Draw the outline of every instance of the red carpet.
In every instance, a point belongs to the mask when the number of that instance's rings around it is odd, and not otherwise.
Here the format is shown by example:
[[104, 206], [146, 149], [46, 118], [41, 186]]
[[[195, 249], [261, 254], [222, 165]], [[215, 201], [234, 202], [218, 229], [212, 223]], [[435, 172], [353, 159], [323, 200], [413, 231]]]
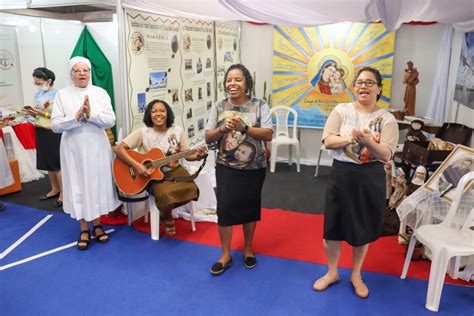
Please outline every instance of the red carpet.
[[[254, 240], [254, 249], [255, 253], [277, 257], [323, 264], [327, 262], [322, 242], [323, 230], [323, 215], [312, 215], [274, 209], [262, 209], [262, 221], [258, 223]], [[382, 237], [370, 245], [362, 270], [399, 276], [401, 274], [405, 258], [405, 247], [399, 244], [395, 235], [387, 237]], [[193, 233], [190, 222], [179, 219], [175, 221], [177, 233], [171, 238], [213, 246], [220, 247], [220, 243], [216, 224], [207, 222], [196, 223], [197, 230]], [[412, 261], [408, 273], [408, 277], [428, 280], [431, 261]], [[346, 268], [352, 268], [352, 253], [351, 248], [348, 244], [343, 243], [339, 266]], [[234, 227], [232, 243], [232, 249], [243, 250], [243, 235], [241, 227]], [[139, 221], [134, 222], [134, 227], [138, 230], [149, 233], [150, 231], [149, 224]], [[446, 277], [447, 283], [471, 286], [473, 284], [460, 280], [456, 280]]]

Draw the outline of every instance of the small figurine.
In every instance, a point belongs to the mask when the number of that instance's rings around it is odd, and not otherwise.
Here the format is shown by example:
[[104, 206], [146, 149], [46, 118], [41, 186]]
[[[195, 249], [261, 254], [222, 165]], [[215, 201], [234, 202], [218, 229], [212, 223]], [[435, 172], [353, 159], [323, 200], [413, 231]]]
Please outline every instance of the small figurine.
[[388, 205], [390, 198], [393, 192], [393, 188], [392, 184], [393, 184], [392, 178], [394, 177], [393, 174], [395, 171], [394, 163], [393, 160], [392, 161], [386, 162], [384, 165], [384, 169], [386, 173], [386, 205]]
[[403, 83], [406, 84], [406, 88], [404, 97], [405, 107], [405, 115], [415, 115], [416, 93], [416, 86], [419, 82], [419, 74], [416, 68], [413, 67], [413, 62], [408, 60], [407, 64], [408, 68], [405, 69], [405, 73]]
[[410, 184], [409, 184], [405, 195], [408, 196], [415, 191], [425, 183], [425, 179], [426, 177], [427, 171], [425, 167], [420, 165], [416, 169], [415, 173], [412, 179]]
[[406, 182], [406, 176], [404, 171], [400, 168], [398, 168], [398, 175], [393, 181], [394, 191], [390, 198], [389, 203], [389, 208], [392, 209], [396, 209], [401, 202], [405, 196], [406, 191], [407, 187]]
[[421, 130], [424, 125], [424, 122], [416, 119], [411, 122], [411, 125], [407, 134], [406, 133], [405, 141], [415, 142], [420, 143], [425, 142], [427, 139], [423, 132]]

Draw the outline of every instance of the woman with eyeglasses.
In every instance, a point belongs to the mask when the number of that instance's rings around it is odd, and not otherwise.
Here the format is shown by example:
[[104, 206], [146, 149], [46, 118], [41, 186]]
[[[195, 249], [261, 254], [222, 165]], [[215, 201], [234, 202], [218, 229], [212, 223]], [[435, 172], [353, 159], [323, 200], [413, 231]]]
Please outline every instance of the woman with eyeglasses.
[[71, 84], [58, 91], [55, 98], [53, 111], [51, 120], [53, 131], [62, 133], [60, 152], [62, 171], [62, 179], [64, 195], [63, 206], [64, 212], [80, 222], [81, 231], [76, 249], [83, 250], [89, 247], [91, 236], [88, 222], [92, 222], [92, 232], [98, 242], [105, 243], [110, 239], [100, 224], [100, 217], [116, 209], [120, 203], [116, 197], [111, 170], [112, 153], [110, 145], [105, 129], [110, 128], [115, 124], [115, 115], [112, 108], [110, 97], [104, 89], [91, 84], [91, 64], [88, 59], [81, 57], [75, 57], [70, 60], [68, 67]]
[[323, 291], [340, 280], [337, 267], [341, 249], [341, 241], [345, 241], [352, 246], [353, 254], [353, 268], [351, 276], [351, 282], [357, 297], [367, 298], [369, 294], [369, 289], [362, 279], [361, 270], [369, 243], [378, 239], [382, 231], [383, 213], [385, 206], [385, 178], [384, 163], [392, 158], [395, 147], [398, 142], [398, 126], [396, 120], [387, 110], [377, 107], [377, 102], [382, 94], [382, 78], [380, 72], [374, 68], [366, 67], [359, 70], [354, 84], [355, 102], [338, 104], [328, 117], [322, 137], [322, 141], [332, 157], [334, 158], [325, 199], [324, 236], [323, 243], [328, 260], [328, 270], [326, 274], [315, 281], [312, 288], [317, 291]]
[[38, 90], [34, 98], [34, 107], [26, 106], [24, 109], [27, 113], [35, 117], [36, 153], [36, 168], [40, 170], [44, 170], [48, 171], [48, 175], [51, 187], [50, 191], [40, 197], [40, 200], [47, 200], [55, 197], [59, 197], [55, 203], [55, 207], [62, 207], [62, 196], [61, 179], [60, 150], [61, 134], [57, 134], [52, 131], [50, 118], [52, 113], [53, 103], [57, 90], [53, 87], [55, 79], [55, 73], [44, 67], [39, 67], [34, 70], [32, 75], [34, 84]]

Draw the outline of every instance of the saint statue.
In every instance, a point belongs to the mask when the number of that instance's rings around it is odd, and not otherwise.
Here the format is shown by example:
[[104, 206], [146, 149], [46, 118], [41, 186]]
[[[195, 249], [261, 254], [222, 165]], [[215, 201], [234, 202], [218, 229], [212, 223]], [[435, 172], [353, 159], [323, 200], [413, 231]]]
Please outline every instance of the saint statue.
[[413, 67], [413, 62], [410, 61], [406, 63], [409, 68], [405, 69], [405, 73], [403, 83], [406, 84], [406, 88], [404, 97], [405, 107], [405, 115], [411, 116], [415, 115], [416, 91], [416, 86], [419, 82], [419, 77], [418, 79], [419, 74], [416, 68]]

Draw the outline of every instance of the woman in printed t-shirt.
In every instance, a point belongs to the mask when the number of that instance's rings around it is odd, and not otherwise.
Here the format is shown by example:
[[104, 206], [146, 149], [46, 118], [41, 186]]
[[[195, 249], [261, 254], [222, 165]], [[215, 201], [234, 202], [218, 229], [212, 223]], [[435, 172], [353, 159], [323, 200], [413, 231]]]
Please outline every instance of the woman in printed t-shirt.
[[346, 103], [337, 105], [328, 118], [323, 134], [322, 141], [334, 160], [327, 189], [325, 201], [324, 234], [324, 245], [328, 259], [328, 271], [325, 275], [314, 282], [313, 289], [317, 291], [323, 291], [330, 285], [339, 281], [337, 267], [341, 246], [341, 241], [347, 241], [353, 248], [353, 266], [351, 281], [356, 295], [361, 298], [368, 297], [369, 291], [361, 276], [361, 268], [368, 249], [368, 244], [378, 239], [381, 233], [385, 206], [385, 174], [383, 162], [389, 161], [393, 155], [395, 147], [398, 142], [398, 126], [394, 117], [387, 110], [378, 108], [376, 104], [382, 93], [382, 79], [378, 70], [368, 67], [360, 70], [356, 77], [354, 89], [357, 100], [352, 103]]
[[210, 272], [214, 275], [220, 275], [232, 262], [230, 248], [233, 226], [242, 224], [245, 242], [244, 249], [244, 265], [251, 270], [258, 262], [252, 249], [253, 236], [256, 226], [256, 222], [260, 220], [261, 204], [261, 195], [267, 164], [263, 141], [270, 141], [272, 137], [272, 124], [269, 106], [264, 101], [252, 97], [253, 80], [247, 68], [239, 63], [229, 67], [225, 75], [224, 83], [228, 98], [214, 104], [211, 110], [206, 130], [206, 143], [218, 142], [219, 148], [216, 164], [217, 204], [218, 227], [222, 248], [222, 254], [218, 260], [211, 268]]
[[[146, 126], [134, 131], [123, 140], [118, 146], [116, 150], [117, 156], [123, 161], [129, 165], [135, 167], [139, 175], [148, 178], [153, 172], [153, 170], [148, 169], [142, 164], [134, 160], [127, 152], [130, 149], [137, 149], [141, 152], [145, 153], [154, 148], [158, 148], [167, 156], [189, 149], [188, 141], [181, 127], [174, 124], [174, 115], [172, 110], [166, 102], [161, 100], [155, 99], [148, 104], [143, 119]], [[164, 225], [166, 234], [170, 235], [174, 235], [176, 231], [172, 214], [172, 209], [178, 206], [193, 200], [197, 200], [199, 196], [199, 190], [194, 181], [167, 181], [166, 178], [161, 181], [151, 181], [147, 189], [154, 196], [156, 205], [160, 212], [161, 221]], [[166, 173], [166, 177], [189, 177], [189, 173], [176, 161], [162, 168], [162, 171]], [[206, 153], [204, 149], [198, 148], [195, 153], [188, 155], [185, 159], [189, 161], [199, 160], [203, 159]]]

